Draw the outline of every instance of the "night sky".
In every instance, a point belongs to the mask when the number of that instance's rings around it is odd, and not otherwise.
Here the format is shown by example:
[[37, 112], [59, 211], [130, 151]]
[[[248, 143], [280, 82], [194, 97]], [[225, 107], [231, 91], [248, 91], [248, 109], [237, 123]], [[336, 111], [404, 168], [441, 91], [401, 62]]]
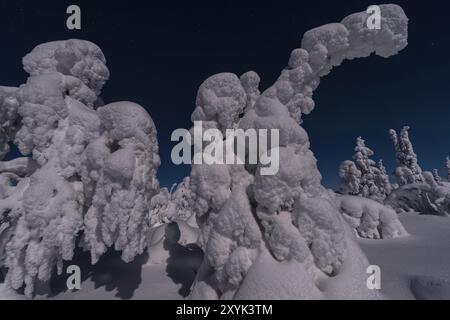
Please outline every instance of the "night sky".
[[[220, 72], [232, 72], [239, 75], [252, 69], [262, 77], [261, 90], [274, 82], [286, 65], [291, 50], [300, 46], [303, 32], [329, 22], [338, 22], [350, 13], [364, 10], [370, 5], [384, 2], [358, 0], [314, 1], [217, 1], [156, 2], [152, 1], [36, 1], [2, 0], [0, 4], [1, 57], [0, 62], [0, 85], [17, 86], [26, 81], [27, 74], [22, 70], [21, 58], [35, 46], [44, 42], [73, 38], [90, 40], [100, 46], [106, 57], [111, 76], [102, 93], [105, 103], [126, 100], [138, 103], [147, 109], [157, 126], [162, 164], [158, 174], [162, 186], [170, 186], [189, 173], [189, 166], [174, 166], [169, 158], [172, 144], [169, 137], [174, 129], [191, 127], [190, 115], [195, 106], [195, 99], [198, 87], [207, 77]], [[409, 46], [397, 56], [387, 59], [374, 57], [346, 62], [324, 79], [315, 94], [316, 108], [304, 123], [326, 185], [334, 188], [338, 183], [337, 169], [342, 161], [351, 158], [356, 138], [361, 135], [375, 152], [375, 160], [383, 158], [389, 171], [395, 168], [394, 150], [388, 134], [390, 128], [398, 129], [409, 124], [411, 137], [422, 168], [428, 170], [442, 167], [446, 156], [450, 151], [450, 78], [450, 5], [443, 0], [411, 1], [390, 1], [401, 5], [410, 19]], [[71, 4], [78, 4], [82, 11], [82, 31], [71, 31], [66, 28], [66, 7]]]

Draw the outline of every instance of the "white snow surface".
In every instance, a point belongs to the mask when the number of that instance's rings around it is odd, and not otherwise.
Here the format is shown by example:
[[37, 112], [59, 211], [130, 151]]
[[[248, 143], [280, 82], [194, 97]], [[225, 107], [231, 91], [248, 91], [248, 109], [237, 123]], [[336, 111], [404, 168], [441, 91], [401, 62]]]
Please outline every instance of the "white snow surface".
[[[296, 261], [278, 263], [266, 250], [258, 259], [249, 272], [236, 297], [244, 299], [249, 296], [259, 299], [270, 299], [286, 297], [301, 299], [398, 299], [402, 300], [415, 299], [425, 300], [430, 299], [450, 299], [450, 272], [448, 268], [450, 264], [450, 253], [447, 246], [450, 241], [450, 219], [443, 217], [410, 213], [402, 213], [399, 218], [409, 233], [407, 237], [385, 240], [358, 239], [358, 246], [354, 242], [351, 250], [362, 250], [367, 257], [362, 260], [347, 260], [339, 275], [332, 280], [322, 279], [319, 288], [311, 283], [310, 277], [304, 274]], [[120, 257], [107, 258], [103, 264], [109, 266], [100, 268], [84, 280], [80, 291], [71, 292], [64, 290], [53, 296], [42, 295], [36, 298], [65, 299], [182, 299], [186, 296], [185, 283], [193, 282], [194, 272], [201, 261], [197, 250], [182, 249], [173, 255], [175, 259], [167, 260], [172, 254], [166, 251], [166, 258], [159, 264], [149, 264], [146, 257], [138, 258], [139, 269], [135, 263], [127, 264], [121, 262]], [[368, 264], [381, 266], [381, 291], [368, 291], [366, 287], [367, 273], [357, 273], [366, 268]], [[4, 284], [0, 284], [0, 299], [25, 299], [23, 295], [9, 291]], [[285, 283], [283, 275], [292, 273], [291, 283]], [[285, 296], [276, 295], [276, 292], [289, 293]]]

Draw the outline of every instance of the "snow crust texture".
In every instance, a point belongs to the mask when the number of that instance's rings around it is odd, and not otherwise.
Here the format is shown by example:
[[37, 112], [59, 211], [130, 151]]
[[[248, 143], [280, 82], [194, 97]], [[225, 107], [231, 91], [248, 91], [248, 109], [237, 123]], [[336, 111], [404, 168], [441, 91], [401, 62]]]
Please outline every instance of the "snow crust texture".
[[[319, 85], [320, 79], [345, 60], [369, 56], [372, 52], [386, 58], [396, 54], [406, 47], [408, 19], [401, 8], [395, 5], [382, 5], [381, 9], [382, 17], [381, 30], [370, 30], [366, 27], [367, 13], [356, 13], [346, 18], [340, 23], [329, 24], [306, 32], [302, 41], [302, 47], [292, 51], [288, 64], [277, 81], [271, 87], [259, 94], [257, 87], [259, 79], [253, 71], [240, 77], [227, 73], [215, 75], [204, 82], [199, 89], [196, 107], [191, 119], [205, 121], [208, 128], [213, 127], [223, 131], [228, 128], [255, 129], [278, 129], [280, 133], [279, 147], [280, 160], [280, 171], [274, 176], [260, 175], [261, 166], [193, 165], [191, 175], [191, 188], [194, 194], [194, 208], [201, 231], [201, 243], [205, 253], [205, 258], [193, 287], [191, 298], [200, 299], [254, 298], [253, 293], [266, 290], [263, 273], [256, 275], [261, 282], [250, 281], [252, 289], [246, 290], [246, 276], [256, 269], [264, 270], [260, 263], [268, 264], [267, 258], [278, 266], [285, 263], [295, 263], [298, 277], [280, 277], [279, 290], [270, 298], [284, 298], [294, 291], [303, 292], [303, 298], [313, 298], [318, 296], [321, 279], [331, 279], [340, 274], [343, 265], [358, 262], [357, 274], [364, 274], [364, 257], [359, 250], [347, 250], [348, 243], [353, 243], [353, 236], [343, 219], [335, 195], [321, 186], [321, 177], [311, 150], [308, 135], [301, 126], [303, 116], [309, 114], [314, 108], [313, 93]], [[396, 218], [381, 205], [370, 203], [352, 213], [360, 217], [359, 226], [360, 232], [374, 237], [378, 236], [395, 237], [404, 231]], [[311, 294], [302, 291], [315, 286], [316, 290], [308, 290]]]

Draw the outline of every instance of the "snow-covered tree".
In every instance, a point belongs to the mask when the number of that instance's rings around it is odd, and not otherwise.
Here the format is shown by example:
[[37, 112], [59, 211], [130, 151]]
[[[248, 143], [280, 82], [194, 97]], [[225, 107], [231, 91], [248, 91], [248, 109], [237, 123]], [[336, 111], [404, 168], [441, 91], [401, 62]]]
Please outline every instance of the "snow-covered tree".
[[347, 195], [338, 197], [339, 204], [339, 208], [345, 219], [357, 234], [359, 237], [370, 239], [390, 239], [407, 235], [407, 232], [397, 218], [397, 213], [391, 208], [380, 203], [370, 199]]
[[339, 171], [339, 175], [341, 179], [340, 192], [343, 194], [356, 195], [360, 195], [361, 178], [362, 174], [360, 170], [357, 168], [356, 164], [352, 161], [347, 160], [343, 162], [340, 166]]
[[130, 102], [117, 102], [99, 108], [97, 112], [101, 125], [100, 136], [89, 143], [82, 157], [83, 161], [81, 176], [85, 186], [93, 191], [87, 198], [89, 206], [84, 219], [83, 245], [91, 252], [92, 262], [96, 263], [101, 255], [106, 252], [107, 248], [113, 246], [116, 250], [121, 251], [123, 260], [130, 263], [136, 255], [143, 253], [147, 243], [147, 236], [150, 226], [148, 211], [151, 199], [159, 190], [159, 184], [156, 178], [156, 171], [160, 164], [155, 126], [145, 109], [138, 105]]
[[378, 163], [378, 169], [376, 172], [375, 178], [375, 182], [384, 198], [385, 198], [391, 193], [393, 189], [393, 185], [391, 184], [389, 176], [383, 163], [383, 160], [380, 159]]
[[[303, 115], [310, 113], [314, 107], [313, 92], [319, 85], [320, 79], [345, 60], [368, 56], [374, 52], [383, 57], [395, 55], [407, 46], [407, 28], [408, 20], [401, 8], [395, 5], [380, 6], [382, 13], [381, 30], [370, 30], [365, 26], [368, 16], [365, 12], [353, 14], [339, 23], [330, 24], [308, 31], [304, 36], [301, 48], [293, 51], [287, 67], [276, 82], [259, 96], [251, 108], [246, 108], [249, 100], [243, 84], [235, 74], [220, 74], [207, 79], [200, 87], [192, 119], [207, 122], [206, 126], [216, 128], [223, 132], [227, 129], [238, 127], [242, 129], [278, 129], [280, 133], [279, 149], [280, 165], [279, 172], [272, 176], [261, 175], [261, 163], [253, 169], [243, 165], [217, 165], [197, 164], [192, 166], [190, 188], [194, 195], [194, 208], [201, 231], [201, 242], [205, 256], [192, 288], [191, 298], [198, 299], [204, 298], [271, 299], [289, 298], [294, 299], [323, 297], [325, 293], [319, 289], [339, 274], [344, 263], [354, 271], [352, 275], [354, 287], [349, 286], [343, 297], [356, 291], [365, 296], [374, 295], [365, 286], [367, 262], [345, 225], [335, 195], [321, 185], [321, 179], [307, 134], [300, 125]], [[391, 220], [384, 220], [394, 236], [402, 234], [397, 216], [393, 215]], [[267, 278], [267, 270], [276, 270]]]
[[442, 181], [442, 178], [440, 177], [438, 169], [433, 169], [432, 174], [435, 181], [438, 182], [438, 183]]
[[389, 196], [386, 200], [386, 203], [398, 211], [412, 211], [424, 214], [428, 214], [444, 216], [450, 215], [450, 186], [440, 178], [437, 170], [430, 172], [423, 172], [418, 163], [417, 156], [414, 152], [408, 133], [409, 127], [403, 127], [399, 137], [394, 130], [390, 130], [391, 137], [394, 143], [398, 167], [396, 171], [396, 175], [399, 186]]
[[447, 174], [447, 180], [450, 181], [450, 158], [448, 155], [446, 159], [445, 167]]
[[[386, 58], [396, 54], [406, 47], [408, 19], [398, 5], [382, 5], [381, 10], [381, 29], [369, 30], [366, 25], [368, 14], [363, 12], [350, 15], [340, 23], [329, 24], [309, 31], [304, 35], [301, 48], [292, 51], [287, 67], [276, 82], [261, 94], [258, 88], [259, 76], [252, 71], [241, 76], [225, 73], [210, 77], [200, 87], [192, 120], [224, 132], [229, 128], [252, 129], [279, 129], [280, 144], [271, 146], [279, 151], [281, 167], [276, 175], [262, 175], [263, 163], [252, 167], [241, 165], [194, 165], [189, 178], [168, 199], [168, 208], [193, 210], [201, 231], [200, 243], [205, 253], [191, 292], [191, 298], [292, 298], [321, 298], [327, 295], [322, 289], [331, 286], [344, 267], [351, 272], [352, 281], [335, 298], [357, 292], [359, 298], [378, 296], [366, 288], [366, 270], [368, 263], [343, 218], [339, 202], [334, 193], [324, 188], [307, 134], [301, 126], [302, 118], [314, 109], [313, 93], [320, 83], [320, 79], [345, 60], [368, 56], [373, 53]], [[19, 88], [0, 88], [0, 111], [9, 110], [0, 119], [2, 127], [1, 158], [7, 151], [6, 145], [14, 141], [23, 155], [31, 155], [31, 160], [17, 159], [10, 163], [0, 162], [2, 186], [0, 200], [0, 264], [8, 270], [6, 281], [14, 290], [25, 286], [25, 294], [31, 295], [37, 280], [48, 281], [54, 269], [62, 273], [62, 261], [72, 259], [76, 240], [82, 235], [80, 244], [90, 251], [93, 264], [110, 246], [122, 251], [122, 259], [129, 262], [147, 246], [151, 237], [154, 245], [161, 244], [161, 228], [152, 228], [152, 198], [160, 193], [156, 172], [160, 164], [155, 124], [142, 107], [128, 101], [103, 105], [99, 96], [109, 74], [104, 55], [97, 46], [87, 41], [69, 40], [41, 44], [22, 60], [30, 78]], [[384, 215], [381, 205], [376, 208], [379, 216], [367, 218], [363, 208], [361, 234], [373, 235], [372, 229], [381, 230], [380, 237], [402, 235], [402, 227], [394, 215]], [[187, 238], [196, 239], [197, 234], [186, 222]], [[267, 270], [277, 270], [267, 278]]]
[[154, 196], [151, 200], [149, 209], [150, 221], [151, 226], [159, 226], [166, 223], [171, 222], [167, 214], [168, 206], [169, 204], [170, 192], [167, 187], [160, 188], [159, 193]]
[[377, 169], [376, 164], [371, 158], [375, 153], [365, 145], [365, 141], [359, 136], [356, 141], [355, 153], [353, 156], [353, 161], [345, 161], [340, 165], [339, 174], [341, 178], [341, 193], [349, 195], [356, 195], [382, 202], [391, 191], [392, 189], [386, 170], [381, 160]]
[[0, 180], [2, 184], [0, 192], [0, 264], [7, 268], [6, 283], [15, 290], [25, 285], [25, 295], [32, 295], [36, 280], [49, 281], [55, 266], [61, 274], [63, 261], [72, 259], [77, 238], [83, 232], [82, 245], [90, 250], [94, 264], [110, 245], [122, 251], [122, 258], [129, 262], [146, 247], [149, 224], [148, 208], [151, 197], [160, 189], [156, 177], [159, 160], [155, 126], [143, 108], [133, 103], [125, 102], [110, 104], [99, 108], [99, 94], [109, 75], [104, 55], [94, 43], [78, 40], [49, 42], [38, 46], [23, 59], [24, 68], [30, 75], [26, 83], [16, 89], [1, 87], [0, 92], [0, 101], [2, 129], [1, 156], [9, 149], [5, 146], [14, 140], [21, 153], [32, 158], [21, 158], [8, 162], [0, 162]]
[[173, 185], [171, 189], [161, 188], [159, 193], [152, 198], [150, 204], [150, 216], [152, 220], [152, 225], [159, 225], [179, 220], [182, 221], [188, 221], [194, 223], [193, 219], [195, 216], [192, 209], [193, 204], [192, 201], [193, 196], [190, 187], [190, 177], [185, 177], [181, 183]]
[[396, 152], [396, 157], [398, 166], [395, 172], [398, 184], [401, 186], [414, 183], [422, 183], [425, 181], [422, 174], [422, 170], [419, 165], [417, 156], [414, 151], [412, 144], [409, 138], [409, 127], [406, 126], [401, 130], [400, 137], [395, 130], [391, 129], [389, 132], [395, 148]]
[[379, 199], [384, 197], [381, 191], [378, 187], [375, 180], [378, 170], [375, 166], [377, 164], [370, 158], [374, 155], [373, 151], [365, 145], [365, 141], [360, 137], [358, 137], [356, 142], [355, 153], [353, 157], [357, 167], [361, 172], [360, 194], [364, 197], [374, 199]]
[[9, 143], [13, 140], [18, 129], [19, 124], [18, 107], [18, 102], [16, 96], [17, 88], [9, 87], [0, 87], [0, 159], [1, 161], [10, 150]]

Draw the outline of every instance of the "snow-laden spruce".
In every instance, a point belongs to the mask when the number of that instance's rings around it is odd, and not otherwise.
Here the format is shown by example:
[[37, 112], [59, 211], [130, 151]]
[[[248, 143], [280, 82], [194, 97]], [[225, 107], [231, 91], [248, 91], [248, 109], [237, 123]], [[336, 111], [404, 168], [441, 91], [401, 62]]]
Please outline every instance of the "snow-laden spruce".
[[81, 244], [91, 252], [93, 263], [111, 246], [121, 251], [124, 261], [130, 261], [145, 249], [150, 222], [148, 214], [150, 199], [159, 189], [155, 175], [159, 164], [158, 147], [155, 127], [152, 120], [142, 107], [129, 102], [115, 103], [98, 108], [101, 104], [99, 94], [109, 75], [104, 55], [96, 45], [87, 41], [69, 40], [47, 43], [37, 47], [23, 59], [24, 68], [30, 75], [26, 83], [17, 88], [0, 87], [0, 101], [2, 129], [1, 136], [1, 157], [8, 151], [7, 143], [14, 141], [22, 154], [29, 157], [0, 163], [1, 196], [0, 201], [0, 264], [7, 268], [6, 282], [12, 289], [18, 289], [25, 285], [25, 294], [32, 295], [36, 280], [48, 281], [55, 267], [62, 273], [62, 261], [72, 259], [77, 238], [83, 232]]
[[354, 229], [358, 237], [369, 239], [390, 239], [405, 236], [408, 234], [398, 219], [397, 214], [392, 208], [379, 203], [370, 199], [347, 195], [338, 197], [340, 211], [349, 225]]
[[[311, 151], [308, 135], [300, 125], [303, 117], [314, 109], [313, 93], [320, 83], [320, 78], [347, 59], [369, 56], [373, 52], [383, 57], [395, 55], [407, 46], [407, 33], [408, 19], [398, 5], [382, 5], [381, 10], [381, 30], [369, 30], [366, 25], [368, 15], [364, 12], [353, 14], [339, 23], [330, 24], [308, 31], [303, 37], [302, 48], [293, 50], [287, 67], [276, 82], [259, 96], [258, 88], [259, 78], [253, 71], [240, 77], [229, 73], [218, 74], [206, 80], [200, 87], [192, 121], [202, 120], [206, 127], [224, 131], [229, 128], [254, 129], [279, 129], [280, 137], [279, 146], [281, 170], [274, 176], [260, 175], [261, 166], [228, 165], [192, 165], [190, 188], [194, 194], [193, 205], [201, 231], [201, 244], [206, 255], [192, 288], [191, 298], [198, 299], [234, 298], [239, 299], [292, 298], [323, 298], [329, 294], [336, 298], [343, 297], [373, 298], [376, 294], [365, 287], [367, 261], [355, 242], [351, 229], [343, 219], [335, 194], [323, 187], [314, 155]], [[375, 216], [386, 216], [380, 204], [372, 216], [372, 203], [355, 214], [376, 219], [383, 232], [393, 237], [402, 233], [403, 229], [397, 219], [388, 212], [386, 219]], [[370, 219], [364, 218], [363, 224]]]
[[365, 145], [365, 141], [360, 137], [356, 141], [355, 153], [353, 157], [354, 162], [348, 160], [343, 162], [339, 169], [339, 174], [341, 178], [341, 183], [340, 192], [349, 195], [356, 195], [382, 202], [392, 190], [392, 186], [381, 159], [378, 164], [378, 168], [374, 166], [376, 164], [371, 158], [375, 153]]
[[399, 212], [414, 212], [422, 214], [428, 214], [442, 216], [450, 216], [450, 182], [444, 181], [437, 181], [431, 172], [426, 171], [422, 173], [425, 182], [417, 183], [412, 183], [401, 186], [393, 191], [386, 200], [385, 203]]
[[398, 166], [395, 172], [399, 187], [392, 191], [384, 202], [398, 211], [409, 211], [427, 214], [446, 216], [450, 216], [450, 184], [445, 181], [440, 181], [439, 177], [431, 172], [423, 172], [418, 162], [418, 158], [409, 137], [409, 127], [405, 126], [401, 131], [399, 136], [393, 129], [389, 131], [395, 147]]
[[450, 183], [450, 157], [448, 156], [447, 156], [445, 164], [445, 168], [447, 175], [447, 179]]
[[439, 170], [437, 169], [433, 169], [432, 172], [433, 177], [436, 182], [442, 182], [442, 179], [439, 174]]
[[97, 262], [100, 256], [111, 246], [122, 253], [123, 261], [130, 262], [137, 255], [143, 252], [147, 244], [147, 236], [150, 226], [148, 210], [151, 198], [158, 192], [159, 184], [156, 178], [156, 171], [160, 164], [155, 126], [148, 114], [141, 106], [130, 102], [120, 102], [109, 104], [97, 110], [101, 125], [101, 135], [90, 143], [83, 154], [81, 176], [85, 187], [89, 195], [87, 199], [89, 207], [84, 219], [83, 245], [90, 250], [93, 263]]
[[192, 210], [192, 193], [190, 189], [190, 177], [185, 177], [180, 184], [173, 185], [171, 189], [161, 188], [159, 193], [152, 198], [150, 204], [150, 217], [152, 222], [151, 225], [156, 226], [164, 224], [176, 220], [189, 221], [195, 225], [195, 216]]

